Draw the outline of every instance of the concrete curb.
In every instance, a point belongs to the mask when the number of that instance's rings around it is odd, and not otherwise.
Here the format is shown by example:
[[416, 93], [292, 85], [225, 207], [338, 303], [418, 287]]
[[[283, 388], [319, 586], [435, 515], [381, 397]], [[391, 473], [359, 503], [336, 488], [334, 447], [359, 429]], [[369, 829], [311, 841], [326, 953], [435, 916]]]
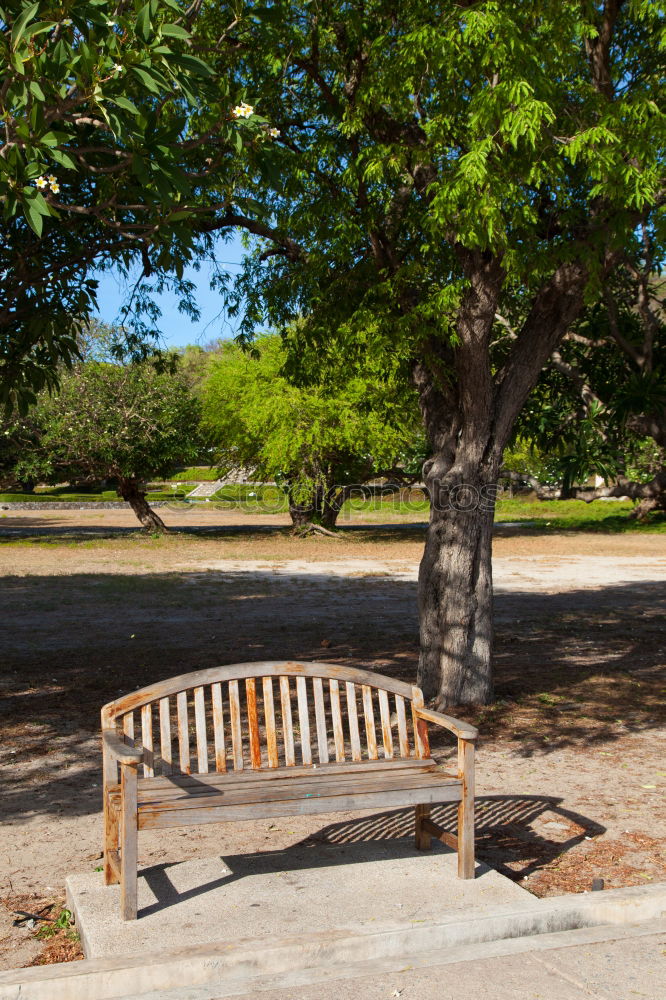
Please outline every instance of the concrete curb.
[[512, 956], [517, 957], [567, 948], [579, 948], [602, 944], [628, 942], [666, 932], [666, 919], [629, 924], [604, 925], [529, 937], [505, 939], [468, 945], [455, 946], [444, 951], [429, 951], [392, 956], [344, 966], [307, 968], [242, 979], [227, 978], [222, 984], [198, 986], [186, 986], [123, 997], [119, 1000], [221, 1000], [226, 997], [241, 996], [253, 996], [264, 991], [282, 990], [336, 982], [340, 984], [339, 992], [341, 996], [360, 996], [356, 990], [344, 989], [342, 983], [367, 977], [378, 978], [393, 973], [397, 974], [466, 963], [475, 963]]
[[[392, 960], [436, 954], [440, 965], [444, 951], [452, 955], [451, 949], [519, 939], [533, 949], [539, 936], [562, 937], [562, 933], [583, 928], [597, 928], [625, 935], [624, 925], [666, 919], [666, 884], [658, 884], [581, 895], [543, 899], [526, 909], [503, 908], [480, 917], [414, 925], [388, 925], [363, 934], [342, 929], [295, 938], [241, 940], [193, 947], [185, 950], [30, 968], [0, 974], [0, 1000], [107, 1000], [139, 996], [188, 987], [212, 987], [218, 997], [246, 992], [260, 977], [271, 976], [273, 984], [279, 976], [310, 975], [309, 981], [345, 976], [345, 970], [381, 960], [386, 969]], [[645, 932], [654, 932], [652, 923]]]

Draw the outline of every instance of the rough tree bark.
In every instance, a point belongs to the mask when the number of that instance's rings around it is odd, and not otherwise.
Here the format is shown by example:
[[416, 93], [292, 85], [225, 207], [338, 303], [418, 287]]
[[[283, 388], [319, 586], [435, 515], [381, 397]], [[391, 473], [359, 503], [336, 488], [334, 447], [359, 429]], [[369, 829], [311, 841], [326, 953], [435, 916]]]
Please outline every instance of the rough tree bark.
[[119, 478], [117, 489], [122, 498], [129, 504], [143, 527], [153, 532], [166, 533], [168, 529], [160, 517], [149, 505], [146, 499], [146, 493], [141, 488], [138, 480], [131, 478]]
[[520, 409], [546, 361], [582, 307], [587, 273], [582, 264], [562, 264], [536, 295], [531, 310], [517, 336], [504, 368], [494, 375], [490, 360], [490, 336], [504, 277], [501, 260], [489, 254], [465, 253], [463, 262], [470, 285], [458, 312], [456, 345], [432, 340], [413, 370], [424, 422], [432, 448], [432, 456], [424, 466], [424, 478], [431, 497], [430, 520], [419, 574], [420, 650], [418, 681], [426, 697], [440, 707], [464, 703], [488, 703], [492, 697], [492, 530], [494, 506], [503, 452]]

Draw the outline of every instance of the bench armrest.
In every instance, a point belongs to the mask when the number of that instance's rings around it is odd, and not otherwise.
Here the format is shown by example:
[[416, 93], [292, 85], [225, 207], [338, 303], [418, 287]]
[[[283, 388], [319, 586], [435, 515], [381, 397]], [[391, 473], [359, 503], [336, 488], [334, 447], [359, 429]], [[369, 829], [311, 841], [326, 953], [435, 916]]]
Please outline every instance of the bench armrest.
[[144, 753], [142, 748], [137, 748], [131, 747], [122, 740], [114, 730], [103, 730], [102, 735], [104, 747], [120, 764], [138, 764], [142, 762]]
[[454, 733], [458, 738], [472, 741], [476, 739], [478, 735], [478, 730], [469, 724], [435, 711], [430, 710], [424, 707], [415, 707], [415, 712], [418, 717], [441, 726]]

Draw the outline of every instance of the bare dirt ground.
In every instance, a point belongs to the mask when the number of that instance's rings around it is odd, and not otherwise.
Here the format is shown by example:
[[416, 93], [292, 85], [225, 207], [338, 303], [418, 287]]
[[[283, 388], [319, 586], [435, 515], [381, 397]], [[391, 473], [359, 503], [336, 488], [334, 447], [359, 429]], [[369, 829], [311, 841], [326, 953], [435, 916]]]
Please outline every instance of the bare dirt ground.
[[[3, 835], [0, 856], [0, 968], [76, 958], [79, 950], [65, 927], [48, 938], [50, 923], [14, 926], [18, 910], [57, 917], [63, 903], [66, 874], [98, 868], [101, 836], [99, 709], [103, 703], [146, 683], [192, 669], [248, 659], [301, 658], [346, 663], [414, 680], [417, 661], [416, 571], [423, 544], [423, 525], [349, 525], [340, 539], [289, 537], [286, 517], [198, 511], [189, 515], [166, 511], [167, 524], [181, 531], [160, 539], [140, 535], [130, 514], [114, 511], [15, 512], [0, 519], [2, 740], [1, 746]], [[665, 834], [666, 535], [541, 534], [531, 530], [500, 528], [494, 546], [496, 596], [496, 702], [487, 708], [452, 709], [481, 727], [477, 771], [479, 856], [539, 896], [589, 890], [594, 876], [613, 887], [666, 879]], [[412, 816], [399, 812], [387, 817], [315, 817], [239, 824], [141, 836], [141, 862], [279, 849], [295, 843], [410, 836]], [[447, 757], [453, 750], [447, 741], [435, 745], [436, 756]], [[443, 808], [442, 821], [454, 820]]]

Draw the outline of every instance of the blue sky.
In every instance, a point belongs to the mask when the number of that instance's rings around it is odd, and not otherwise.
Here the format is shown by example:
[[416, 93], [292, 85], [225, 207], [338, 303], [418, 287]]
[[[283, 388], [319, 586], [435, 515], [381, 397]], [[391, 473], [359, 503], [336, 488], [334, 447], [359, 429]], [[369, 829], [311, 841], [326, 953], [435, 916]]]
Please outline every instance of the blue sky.
[[[236, 322], [226, 316], [219, 293], [212, 291], [209, 286], [211, 267], [204, 263], [199, 271], [188, 270], [185, 275], [197, 285], [197, 297], [202, 319], [193, 323], [190, 318], [177, 310], [177, 297], [167, 294], [156, 297], [162, 313], [159, 323], [164, 346], [175, 347], [191, 344], [203, 345], [220, 337], [229, 338], [234, 335]], [[131, 288], [126, 281], [113, 271], [98, 275], [99, 281], [98, 297], [100, 318], [110, 324], [120, 321], [120, 310], [128, 298]], [[239, 236], [230, 241], [217, 244], [216, 255], [218, 261], [225, 264], [232, 273], [237, 271], [243, 252]]]

